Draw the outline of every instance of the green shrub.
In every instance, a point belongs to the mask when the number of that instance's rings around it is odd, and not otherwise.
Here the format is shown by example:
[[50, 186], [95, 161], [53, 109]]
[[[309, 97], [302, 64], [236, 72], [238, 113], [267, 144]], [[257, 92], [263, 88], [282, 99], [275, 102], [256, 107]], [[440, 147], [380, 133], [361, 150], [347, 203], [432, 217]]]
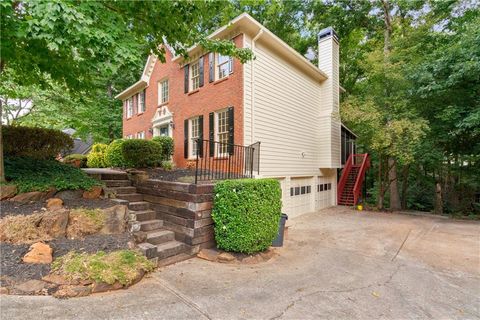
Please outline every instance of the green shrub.
[[162, 161], [161, 166], [163, 168], [168, 171], [169, 171], [173, 170], [174, 166], [174, 163], [171, 161]]
[[108, 167], [129, 167], [129, 165], [123, 155], [122, 144], [128, 140], [119, 139], [111, 142], [106, 149], [105, 154], [104, 161], [105, 159], [105, 165]]
[[268, 248], [276, 236], [278, 231], [278, 226], [281, 215], [281, 190], [279, 182], [274, 179], [243, 179], [239, 180], [226, 180], [216, 184], [214, 190], [214, 200], [212, 213], [212, 217], [215, 224], [215, 237], [218, 247], [227, 251], [247, 253], [252, 253], [262, 251]]
[[123, 156], [126, 161], [130, 166], [138, 168], [151, 167], [157, 166], [161, 164], [162, 156], [162, 148], [160, 144], [154, 141], [141, 139], [132, 139], [123, 141], [122, 148]]
[[7, 180], [17, 185], [19, 193], [34, 191], [46, 191], [53, 187], [59, 191], [64, 190], [75, 190], [77, 189], [90, 190], [93, 186], [102, 184], [100, 182], [90, 177], [80, 169], [67, 164], [64, 164], [54, 160], [43, 160], [30, 158], [10, 157], [5, 157], [5, 173]]
[[38, 159], [53, 159], [62, 152], [73, 148], [73, 139], [68, 135], [58, 130], [34, 127], [10, 126], [2, 126], [3, 142], [4, 152], [5, 156], [18, 157], [28, 157]]
[[100, 143], [99, 143], [92, 145], [92, 149], [87, 158], [87, 166], [90, 168], [102, 168], [106, 167], [105, 158], [106, 148], [107, 150], [108, 145]]
[[78, 154], [69, 154], [71, 155], [67, 155], [63, 160], [64, 163], [69, 164], [73, 164], [77, 161], [80, 160], [80, 168], [83, 168], [87, 166], [87, 157], [86, 155]]
[[151, 140], [157, 142], [161, 145], [162, 151], [162, 160], [169, 160], [173, 154], [174, 150], [174, 143], [172, 137], [162, 136], [160, 137], [155, 137]]

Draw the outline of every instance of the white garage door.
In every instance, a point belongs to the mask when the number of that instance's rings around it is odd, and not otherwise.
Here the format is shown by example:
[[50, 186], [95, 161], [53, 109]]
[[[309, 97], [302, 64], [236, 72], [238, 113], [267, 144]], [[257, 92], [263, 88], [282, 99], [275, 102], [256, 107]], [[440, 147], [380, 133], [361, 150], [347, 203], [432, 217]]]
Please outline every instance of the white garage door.
[[334, 186], [334, 182], [332, 177], [318, 177], [318, 181], [315, 187], [315, 209], [317, 210], [332, 206], [335, 198], [334, 195], [335, 190]]
[[312, 184], [312, 178], [292, 178], [291, 180], [289, 194], [289, 214], [292, 216], [297, 216], [301, 214], [314, 211], [313, 205], [314, 201], [314, 187]]

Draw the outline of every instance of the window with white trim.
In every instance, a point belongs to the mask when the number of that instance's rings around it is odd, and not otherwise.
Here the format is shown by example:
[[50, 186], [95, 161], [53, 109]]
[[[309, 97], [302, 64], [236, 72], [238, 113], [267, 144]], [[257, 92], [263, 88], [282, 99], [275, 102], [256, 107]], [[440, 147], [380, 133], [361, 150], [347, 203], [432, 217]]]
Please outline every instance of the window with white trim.
[[225, 56], [218, 53], [216, 55], [216, 79], [218, 80], [224, 78], [228, 76], [230, 72], [230, 67], [231, 59], [229, 56]]
[[200, 86], [200, 68], [199, 61], [196, 62], [191, 64], [190, 69], [190, 81], [192, 90], [197, 90]]
[[138, 94], [138, 113], [144, 113], [146, 109], [145, 106], [145, 91], [143, 91]]
[[127, 118], [131, 118], [133, 114], [133, 99], [131, 96], [128, 100], [127, 98], [126, 116]]
[[218, 142], [216, 156], [224, 156], [228, 155], [229, 130], [229, 114], [228, 109], [224, 109], [215, 113], [215, 141]]
[[131, 134], [127, 135], [126, 134], [126, 139], [133, 139], [133, 135]]
[[195, 139], [201, 138], [200, 137], [200, 121], [199, 117], [194, 117], [196, 118], [189, 119], [189, 158], [193, 158], [197, 156], [198, 148], [198, 144], [197, 144]]
[[137, 139], [145, 139], [145, 131], [140, 131], [142, 132], [138, 132], [136, 136]]
[[166, 80], [163, 80], [158, 83], [158, 103], [159, 105], [165, 103], [169, 101], [169, 83], [168, 79], [164, 79]]

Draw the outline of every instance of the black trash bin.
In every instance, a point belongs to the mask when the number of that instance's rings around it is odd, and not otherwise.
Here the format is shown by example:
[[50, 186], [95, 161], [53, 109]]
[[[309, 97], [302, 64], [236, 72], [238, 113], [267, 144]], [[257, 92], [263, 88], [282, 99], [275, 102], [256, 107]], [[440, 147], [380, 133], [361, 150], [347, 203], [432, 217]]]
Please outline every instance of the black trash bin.
[[283, 246], [284, 234], [286, 220], [288, 220], [288, 215], [283, 213], [282, 212], [281, 218], [279, 222], [279, 227], [277, 237], [273, 240], [272, 245], [274, 247], [281, 247]]

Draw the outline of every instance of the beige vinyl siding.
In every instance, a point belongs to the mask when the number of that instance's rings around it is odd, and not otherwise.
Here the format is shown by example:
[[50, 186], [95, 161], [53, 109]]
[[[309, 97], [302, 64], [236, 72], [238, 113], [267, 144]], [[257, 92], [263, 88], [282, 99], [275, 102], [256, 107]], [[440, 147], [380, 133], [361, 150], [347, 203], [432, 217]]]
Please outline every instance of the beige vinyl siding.
[[[244, 85], [243, 100], [244, 124], [244, 144], [247, 145], [253, 144], [255, 142], [252, 138], [252, 131], [251, 102], [252, 96], [251, 92], [252, 84], [251, 85], [252, 73], [252, 62], [250, 61], [243, 65]], [[244, 48], [251, 48], [251, 41], [248, 36], [244, 35]]]

